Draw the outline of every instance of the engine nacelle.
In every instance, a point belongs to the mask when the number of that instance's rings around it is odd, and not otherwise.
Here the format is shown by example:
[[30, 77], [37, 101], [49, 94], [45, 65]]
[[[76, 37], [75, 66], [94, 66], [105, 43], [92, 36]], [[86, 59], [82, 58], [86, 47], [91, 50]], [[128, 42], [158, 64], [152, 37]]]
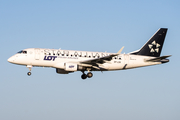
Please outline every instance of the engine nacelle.
[[68, 71], [77, 71], [77, 64], [73, 63], [65, 63], [65, 70]]
[[56, 68], [56, 72], [62, 74], [68, 74], [69, 72], [73, 72], [79, 70], [80, 71], [85, 70], [85, 67], [77, 65], [76, 63], [59, 63], [55, 65], [52, 67]]
[[64, 69], [65, 67], [65, 63], [61, 62], [63, 63], [60, 63], [56, 64], [52, 67], [57, 68]]
[[56, 72], [60, 74], [67, 74], [72, 72], [74, 71], [66, 71], [63, 69], [56, 68]]

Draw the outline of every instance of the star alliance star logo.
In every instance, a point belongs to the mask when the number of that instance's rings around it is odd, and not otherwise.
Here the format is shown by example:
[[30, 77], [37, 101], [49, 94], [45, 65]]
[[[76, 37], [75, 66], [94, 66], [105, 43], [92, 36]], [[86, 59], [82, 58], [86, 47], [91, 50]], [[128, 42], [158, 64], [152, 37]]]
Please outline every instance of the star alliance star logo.
[[157, 52], [158, 53], [159, 52], [159, 48], [161, 45], [157, 43], [155, 42], [157, 41], [153, 41], [150, 45], [149, 43], [148, 45], [150, 49], [151, 54], [152, 53]]

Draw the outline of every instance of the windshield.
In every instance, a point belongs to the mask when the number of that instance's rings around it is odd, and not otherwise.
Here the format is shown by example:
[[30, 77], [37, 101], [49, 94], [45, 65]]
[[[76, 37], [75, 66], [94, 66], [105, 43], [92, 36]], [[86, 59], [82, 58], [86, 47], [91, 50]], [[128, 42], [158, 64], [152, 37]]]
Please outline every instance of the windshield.
[[27, 51], [22, 50], [17, 53], [27, 54]]

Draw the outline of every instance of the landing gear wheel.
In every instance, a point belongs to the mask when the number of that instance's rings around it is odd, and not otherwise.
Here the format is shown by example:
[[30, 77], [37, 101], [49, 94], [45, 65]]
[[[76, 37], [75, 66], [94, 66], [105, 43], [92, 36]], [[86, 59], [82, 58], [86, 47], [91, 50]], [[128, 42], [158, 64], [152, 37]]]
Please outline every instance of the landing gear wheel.
[[94, 75], [90, 72], [88, 74], [87, 72], [87, 77], [90, 78]]
[[87, 75], [86, 74], [82, 74], [81, 78], [84, 79], [88, 78], [87, 77]]
[[27, 75], [30, 76], [31, 74], [31, 72], [28, 72]]

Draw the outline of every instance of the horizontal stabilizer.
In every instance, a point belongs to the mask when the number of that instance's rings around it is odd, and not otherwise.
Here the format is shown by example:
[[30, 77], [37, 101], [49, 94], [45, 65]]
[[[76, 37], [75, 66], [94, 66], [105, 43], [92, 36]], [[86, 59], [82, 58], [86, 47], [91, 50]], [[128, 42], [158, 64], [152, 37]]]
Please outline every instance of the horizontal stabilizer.
[[172, 55], [168, 55], [166, 56], [156, 57], [156, 58], [144, 60], [147, 62], [160, 62], [162, 60], [167, 58], [171, 56]]

